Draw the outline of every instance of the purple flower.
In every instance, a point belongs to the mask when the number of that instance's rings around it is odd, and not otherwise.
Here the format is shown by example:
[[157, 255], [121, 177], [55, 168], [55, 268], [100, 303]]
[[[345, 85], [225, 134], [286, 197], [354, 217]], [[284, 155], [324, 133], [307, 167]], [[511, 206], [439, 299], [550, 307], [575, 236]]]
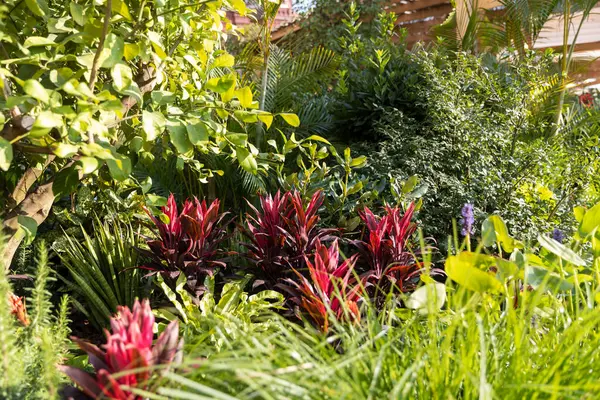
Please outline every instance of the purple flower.
[[460, 223], [462, 227], [461, 232], [463, 236], [471, 235], [475, 233], [475, 229], [474, 225], [475, 221], [473, 210], [473, 205], [469, 203], [465, 203], [461, 211], [462, 218], [460, 219]]
[[552, 231], [552, 238], [560, 243], [562, 243], [566, 236], [560, 229], [556, 228]]

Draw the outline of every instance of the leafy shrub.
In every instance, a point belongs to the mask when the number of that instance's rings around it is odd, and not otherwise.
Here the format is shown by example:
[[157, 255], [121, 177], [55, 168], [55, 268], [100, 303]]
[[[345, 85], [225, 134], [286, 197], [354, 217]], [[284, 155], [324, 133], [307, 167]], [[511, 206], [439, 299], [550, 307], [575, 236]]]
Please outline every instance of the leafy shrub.
[[197, 301], [204, 291], [203, 281], [205, 276], [212, 276], [216, 268], [225, 267], [225, 263], [220, 260], [221, 253], [220, 246], [227, 235], [226, 228], [228, 224], [224, 220], [228, 213], [219, 213], [220, 204], [218, 199], [213, 201], [208, 207], [205, 200], [201, 202], [197, 199], [185, 201], [181, 213], [178, 212], [177, 206], [174, 196], [170, 195], [166, 206], [161, 209], [168, 220], [166, 223], [156, 217], [146, 208], [147, 212], [158, 231], [159, 239], [146, 241], [150, 250], [142, 253], [151, 258], [152, 262], [144, 267], [161, 274], [169, 285], [174, 289], [178, 276], [183, 275], [186, 279], [185, 289], [189, 291]]
[[[155, 371], [152, 367], [160, 365], [164, 368], [176, 360], [178, 352], [183, 346], [183, 342], [178, 340], [178, 322], [174, 321], [166, 327], [153, 346], [154, 316], [147, 299], [141, 303], [136, 299], [132, 311], [127, 307], [119, 306], [117, 315], [111, 318], [111, 333], [106, 332], [107, 340], [104, 351], [91, 343], [75, 338], [74, 340], [80, 348], [88, 354], [90, 362], [95, 370], [95, 375], [90, 375], [80, 369], [69, 366], [61, 366], [60, 370], [69, 376], [81, 389], [82, 393], [93, 399], [102, 398], [121, 400], [143, 399], [143, 397], [132, 393], [128, 388], [147, 388], [150, 380]], [[79, 391], [74, 389], [68, 391], [76, 393]]]
[[50, 294], [47, 290], [47, 284], [53, 280], [44, 243], [40, 241], [36, 250], [36, 274], [35, 285], [28, 298], [29, 313], [25, 308], [23, 297], [16, 297], [12, 291], [4, 269], [0, 263], [0, 303], [0, 325], [0, 397], [7, 400], [36, 399], [56, 399], [63, 380], [54, 365], [61, 363], [67, 354], [68, 316], [69, 301], [66, 296], [61, 299], [57, 314], [53, 314], [53, 306], [50, 300]]
[[108, 327], [111, 316], [117, 311], [118, 305], [133, 306], [134, 300], [144, 296], [144, 288], [142, 282], [142, 273], [138, 268], [141, 258], [137, 249], [141, 242], [140, 233], [135, 231], [131, 224], [121, 222], [115, 218], [111, 220], [107, 219], [103, 222], [96, 218], [93, 225], [93, 232], [91, 236], [82, 228], [83, 242], [70, 235], [66, 235], [62, 246], [55, 246], [63, 264], [68, 270], [70, 276], [62, 279], [70, 290], [74, 292], [80, 301], [73, 301], [77, 308], [98, 328]]

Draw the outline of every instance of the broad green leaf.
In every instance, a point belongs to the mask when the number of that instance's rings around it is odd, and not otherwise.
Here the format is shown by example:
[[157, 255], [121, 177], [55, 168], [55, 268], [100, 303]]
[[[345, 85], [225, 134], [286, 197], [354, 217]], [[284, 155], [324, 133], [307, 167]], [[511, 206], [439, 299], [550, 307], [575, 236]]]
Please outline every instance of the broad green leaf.
[[468, 289], [478, 292], [488, 292], [497, 293], [503, 290], [502, 284], [492, 275], [473, 266], [473, 263], [467, 259], [456, 256], [451, 256], [447, 258], [445, 265], [445, 270], [449, 277], [454, 281]]
[[16, 218], [20, 228], [24, 234], [25, 238], [25, 244], [30, 244], [36, 236], [38, 225], [35, 219], [31, 217], [23, 215], [20, 215]]
[[84, 156], [79, 159], [77, 163], [81, 168], [82, 173], [87, 175], [88, 174], [92, 173], [96, 170], [97, 170], [99, 166], [99, 160], [93, 157]]
[[78, 25], [83, 26], [85, 25], [86, 21], [84, 14], [84, 10], [83, 6], [80, 5], [72, 1], [71, 0], [70, 7], [70, 13], [73, 19]]
[[403, 185], [401, 191], [404, 195], [410, 192], [414, 189], [418, 182], [418, 178], [417, 175], [411, 175], [413, 176], [409, 177]]
[[538, 236], [538, 238], [540, 245], [552, 253], [556, 255], [562, 259], [574, 265], [579, 266], [585, 266], [586, 264], [584, 260], [577, 254], [572, 250], [552, 238], [542, 235]]
[[117, 63], [112, 67], [111, 71], [111, 75], [113, 82], [114, 89], [120, 92], [126, 89], [131, 85], [133, 78], [133, 74], [129, 66], [123, 63]]
[[193, 145], [197, 146], [201, 145], [205, 145], [208, 143], [209, 139], [208, 131], [204, 123], [200, 121], [189, 124], [186, 127], [188, 134], [189, 139]]
[[227, 75], [222, 77], [217, 77], [209, 79], [206, 83], [206, 88], [217, 93], [224, 93], [231, 89], [235, 86], [236, 80], [235, 76]]
[[254, 157], [246, 148], [242, 147], [236, 147], [236, 155], [239, 163], [241, 167], [248, 172], [253, 174], [257, 174], [257, 167], [258, 169], [257, 163]]
[[286, 122], [286, 123], [293, 127], [297, 127], [300, 125], [300, 121], [297, 115], [292, 113], [281, 113], [277, 115], [280, 115]]
[[248, 136], [247, 134], [233, 133], [229, 133], [224, 136], [235, 145], [241, 147], [246, 147], [248, 142], [247, 143]]
[[525, 270], [525, 279], [526, 283], [536, 289], [542, 285], [549, 290], [555, 293], [569, 291], [573, 288], [573, 284], [566, 280], [561, 278], [559, 274], [550, 271], [544, 268], [532, 266], [528, 266]]
[[65, 67], [58, 69], [54, 69], [50, 72], [49, 77], [51, 82], [55, 84], [57, 87], [61, 87], [67, 83], [73, 76], [73, 72], [70, 68]]
[[51, 131], [51, 129], [60, 127], [63, 125], [63, 121], [62, 116], [51, 111], [43, 111], [37, 116], [29, 135], [29, 136], [34, 137], [41, 137], [45, 135]]
[[246, 86], [235, 91], [235, 95], [238, 99], [239, 100], [242, 107], [246, 108], [250, 108], [252, 104], [253, 101], [252, 92], [250, 88]]
[[112, 12], [118, 14], [122, 16], [129, 21], [131, 21], [132, 17], [127, 6], [126, 2], [122, 0], [112, 0], [112, 4], [111, 8]]
[[135, 99], [137, 103], [140, 107], [143, 105], [143, 99], [141, 91], [139, 87], [135, 81], [133, 81], [129, 87], [121, 92], [123, 94], [131, 97]]
[[421, 314], [428, 314], [430, 307], [430, 302], [432, 310], [439, 310], [444, 304], [446, 300], [446, 285], [436, 282], [422, 286], [414, 291], [409, 297], [406, 302], [406, 306], [411, 309], [416, 310]]
[[594, 206], [586, 211], [583, 217], [578, 230], [579, 234], [583, 239], [595, 232], [600, 225], [600, 202]]
[[128, 178], [131, 173], [132, 166], [131, 165], [131, 160], [127, 157], [121, 154], [115, 153], [113, 159], [107, 159], [106, 162], [110, 173], [113, 178], [118, 181], [123, 181]]
[[482, 225], [482, 241], [485, 247], [490, 246], [496, 242], [500, 243], [505, 252], [510, 253], [516, 248], [522, 248], [522, 243], [516, 240], [509, 235], [508, 230], [503, 220], [498, 215], [494, 215], [487, 218]]
[[149, 193], [147, 193], [145, 199], [146, 197], [146, 204], [151, 206], [160, 207], [166, 206], [168, 202], [167, 198]]
[[9, 168], [13, 158], [13, 151], [11, 143], [7, 140], [1, 137], [0, 138], [0, 169], [6, 172]]
[[39, 101], [48, 104], [50, 100], [48, 93], [41, 83], [36, 80], [30, 79], [26, 81], [23, 86], [25, 93]]
[[169, 120], [167, 127], [170, 136], [171, 142], [175, 147], [179, 154], [185, 154], [189, 152], [193, 151], [193, 146], [188, 137], [186, 128], [181, 121], [175, 120]]
[[26, 48], [38, 46], [50, 46], [59, 45], [55, 41], [45, 37], [35, 36], [29, 36], [25, 41], [23, 45]]
[[108, 49], [109, 53], [107, 54], [106, 58], [102, 58], [101, 68], [111, 68], [122, 60], [124, 53], [124, 42], [122, 38], [112, 33], [107, 35], [104, 45], [104, 50]]
[[52, 188], [55, 198], [60, 198], [68, 195], [75, 191], [79, 183], [79, 173], [75, 166], [71, 166], [60, 171], [56, 174]]
[[152, 100], [159, 105], [162, 105], [171, 103], [175, 102], [176, 98], [175, 94], [171, 92], [167, 91], [155, 90], [157, 91], [152, 91], [151, 96]]
[[78, 152], [79, 148], [78, 146], [66, 143], [58, 143], [53, 149], [53, 153], [59, 157], [60, 158], [65, 158], [70, 157], [74, 155]]
[[244, 1], [242, 0], [231, 0], [230, 2], [234, 9], [236, 11], [242, 16], [246, 15], [248, 11], [247, 7]]
[[234, 65], [234, 61], [235, 61], [233, 56], [229, 54], [222, 54], [215, 59], [212, 65], [212, 67], [233, 67]]
[[25, 0], [25, 2], [28, 8], [36, 15], [40, 17], [44, 17], [45, 15], [49, 13], [49, 9], [46, 0]]
[[146, 141], [152, 141], [156, 139], [164, 130], [166, 125], [166, 121], [163, 115], [157, 112], [153, 112], [143, 111], [142, 116], [142, 128], [144, 132]]
[[167, 57], [167, 53], [164, 50], [161, 37], [159, 34], [153, 31], [148, 31], [147, 34], [153, 48], [155, 52], [158, 56], [160, 59], [164, 59]]
[[273, 114], [261, 113], [259, 114], [258, 115], [258, 119], [266, 125], [267, 130], [269, 129], [272, 124], [273, 120]]
[[365, 166], [367, 161], [367, 160], [366, 156], [358, 156], [360, 157], [353, 158], [351, 162], [350, 163], [350, 167], [355, 168], [360, 168]]
[[137, 44], [133, 43], [126, 43], [124, 46], [124, 56], [126, 60], [126, 61], [130, 61], [134, 59], [139, 54], [140, 50], [139, 46]]
[[239, 120], [246, 123], [251, 123], [258, 122], [258, 114], [250, 112], [243, 110], [238, 110], [234, 112], [234, 116]]

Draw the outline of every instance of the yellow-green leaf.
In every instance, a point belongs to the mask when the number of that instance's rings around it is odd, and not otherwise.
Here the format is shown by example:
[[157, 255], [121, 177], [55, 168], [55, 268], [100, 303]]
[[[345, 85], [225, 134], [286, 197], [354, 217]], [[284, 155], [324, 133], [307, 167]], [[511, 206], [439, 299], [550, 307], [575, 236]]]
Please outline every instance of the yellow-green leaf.
[[451, 256], [447, 258], [445, 265], [445, 271], [451, 279], [467, 289], [479, 292], [488, 292], [497, 293], [503, 291], [503, 286], [492, 274], [483, 271], [473, 266], [473, 263], [467, 258], [462, 258], [458, 256]]
[[236, 147], [236, 155], [239, 163], [241, 167], [249, 173], [256, 174], [258, 168], [257, 163], [253, 155], [246, 148], [242, 147]]
[[233, 67], [235, 61], [234, 57], [230, 54], [222, 54], [215, 59], [212, 65], [212, 66], [216, 68], [219, 67]]
[[25, 93], [39, 101], [47, 104], [50, 100], [48, 93], [41, 83], [32, 79], [26, 80], [23, 86]]
[[263, 122], [266, 126], [267, 130], [269, 129], [272, 124], [273, 120], [273, 115], [268, 113], [262, 113], [258, 115], [258, 119]]
[[293, 127], [297, 127], [301, 124], [300, 123], [299, 117], [295, 114], [291, 113], [282, 113], [278, 114], [291, 126]]
[[78, 146], [66, 143], [58, 143], [53, 149], [53, 153], [59, 157], [60, 158], [66, 158], [70, 157], [74, 155], [78, 152], [79, 148]]
[[0, 167], [3, 171], [7, 171], [9, 168], [13, 158], [13, 152], [11, 143], [7, 140], [1, 137], [0, 138]]
[[248, 87], [244, 87], [235, 91], [235, 95], [238, 99], [240, 101], [240, 105], [245, 108], [250, 108], [252, 104], [253, 100], [252, 90]]

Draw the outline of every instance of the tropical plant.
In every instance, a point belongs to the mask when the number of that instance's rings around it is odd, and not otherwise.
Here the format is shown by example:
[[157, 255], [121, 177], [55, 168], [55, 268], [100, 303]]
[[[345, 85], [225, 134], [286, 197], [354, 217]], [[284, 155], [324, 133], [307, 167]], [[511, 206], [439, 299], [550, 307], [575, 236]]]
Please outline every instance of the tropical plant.
[[132, 307], [136, 299], [144, 297], [145, 293], [142, 271], [137, 268], [142, 260], [137, 249], [141, 243], [140, 230], [136, 231], [131, 224], [120, 222], [117, 218], [105, 219], [103, 223], [96, 217], [93, 226], [93, 231], [90, 236], [82, 227], [83, 241], [65, 233], [65, 239], [62, 246], [54, 246], [63, 264], [69, 272], [68, 276], [60, 278], [75, 295], [73, 301], [78, 310], [99, 329], [103, 328], [108, 326], [112, 315], [116, 312], [119, 305]]
[[257, 276], [256, 286], [264, 285], [268, 288], [275, 288], [282, 278], [293, 276], [293, 269], [304, 270], [304, 257], [314, 251], [317, 242], [328, 239], [335, 233], [336, 229], [318, 227], [319, 219], [318, 211], [323, 203], [323, 194], [317, 190], [306, 204], [299, 191], [295, 191], [282, 194], [278, 192], [275, 197], [269, 196], [261, 196], [261, 211], [253, 207], [254, 215], [247, 214], [247, 228], [242, 227], [242, 232], [251, 243], [243, 244], [247, 250], [244, 255], [255, 265], [253, 271]]
[[300, 296], [292, 299], [310, 318], [319, 329], [328, 332], [330, 325], [329, 319], [331, 313], [338, 320], [360, 321], [360, 313], [357, 302], [362, 293], [363, 287], [357, 283], [354, 273], [354, 266], [358, 255], [354, 255], [340, 263], [338, 242], [336, 238], [328, 248], [317, 241], [313, 257], [305, 256], [309, 274], [310, 280], [295, 269], [298, 281], [288, 280], [289, 284], [299, 290]]
[[[206, 290], [199, 305], [195, 304], [190, 296], [184, 291], [179, 290], [173, 291], [159, 278], [159, 285], [171, 303], [171, 307], [163, 307], [155, 310], [156, 315], [167, 321], [173, 321], [178, 320], [182, 322], [182, 331], [186, 337], [210, 343], [218, 352], [230, 341], [240, 336], [249, 336], [274, 330], [274, 323], [271, 318], [273, 313], [283, 308], [285, 299], [282, 294], [271, 290], [264, 290], [251, 295], [243, 291], [252, 278], [251, 274], [238, 279], [229, 281], [223, 285], [220, 293], [215, 292], [215, 279], [211, 277], [206, 277], [205, 284]], [[184, 283], [184, 277], [180, 276], [177, 289], [183, 288]]]
[[[4, 302], [0, 307], [0, 397], [7, 400], [28, 399], [58, 399], [59, 391], [63, 380], [56, 370], [55, 365], [62, 362], [67, 355], [67, 346], [69, 301], [67, 296], [62, 297], [56, 314], [53, 313], [53, 305], [50, 300], [51, 296], [48, 290], [48, 284], [54, 281], [48, 260], [45, 244], [41, 242], [36, 246], [35, 285], [28, 296], [17, 296], [13, 293], [4, 268], [0, 268], [0, 300]], [[28, 311], [24, 306], [27, 297]]]
[[196, 198], [192, 200], [186, 200], [180, 214], [173, 194], [168, 198], [168, 204], [161, 209], [169, 222], [165, 222], [156, 217], [146, 208], [147, 213], [157, 229], [159, 238], [146, 240], [150, 251], [143, 251], [152, 261], [142, 267], [161, 274], [167, 283], [173, 288], [179, 276], [183, 275], [186, 279], [185, 289], [191, 293], [196, 302], [205, 290], [203, 284], [205, 275], [213, 276], [216, 268], [227, 266], [221, 259], [223, 255], [220, 246], [227, 236], [227, 228], [228, 222], [224, 220], [228, 213], [219, 213], [220, 202], [217, 198], [208, 207], [205, 200], [201, 202]]
[[179, 329], [178, 322], [174, 321], [168, 325], [153, 345], [155, 319], [147, 299], [141, 303], [136, 299], [132, 310], [125, 306], [119, 306], [117, 315], [111, 318], [111, 332], [106, 331], [105, 352], [95, 345], [83, 340], [72, 338], [82, 350], [88, 354], [89, 360], [95, 370], [95, 375], [90, 375], [86, 372], [72, 366], [64, 365], [60, 366], [60, 370], [71, 378], [81, 390], [72, 388], [69, 393], [82, 393], [92, 399], [105, 398], [113, 400], [141, 400], [145, 396], [137, 395], [132, 389], [148, 389], [150, 379], [157, 373], [155, 366], [160, 366], [164, 370], [172, 363], [176, 363], [181, 356], [181, 350], [183, 346], [183, 339], [178, 341]]
[[[46, 1], [32, 2], [10, 0], [0, 11], [0, 48], [4, 61], [0, 73], [2, 83], [0, 155], [3, 182], [1, 196], [6, 215], [2, 227], [10, 235], [3, 257], [10, 261], [24, 236], [23, 229], [31, 232], [46, 219], [55, 200], [67, 197], [80, 186], [92, 181], [104, 185], [130, 183], [132, 168], [139, 161], [156, 159], [153, 149], [162, 148], [159, 157], [164, 160], [175, 159], [180, 170], [187, 163], [207, 182], [218, 172], [208, 169], [200, 160], [205, 153], [217, 154], [253, 175], [270, 167], [270, 162], [248, 142], [247, 124], [274, 120], [272, 115], [256, 109], [250, 87], [240, 87], [234, 65], [235, 59], [222, 48], [224, 22], [219, 10], [229, 8], [246, 12], [244, 2], [215, 1], [182, 5], [178, 0], [170, 0], [158, 3], [110, 1], [87, 4], [75, 1], [48, 5]], [[283, 118], [295, 122], [296, 117], [286, 112]]]

